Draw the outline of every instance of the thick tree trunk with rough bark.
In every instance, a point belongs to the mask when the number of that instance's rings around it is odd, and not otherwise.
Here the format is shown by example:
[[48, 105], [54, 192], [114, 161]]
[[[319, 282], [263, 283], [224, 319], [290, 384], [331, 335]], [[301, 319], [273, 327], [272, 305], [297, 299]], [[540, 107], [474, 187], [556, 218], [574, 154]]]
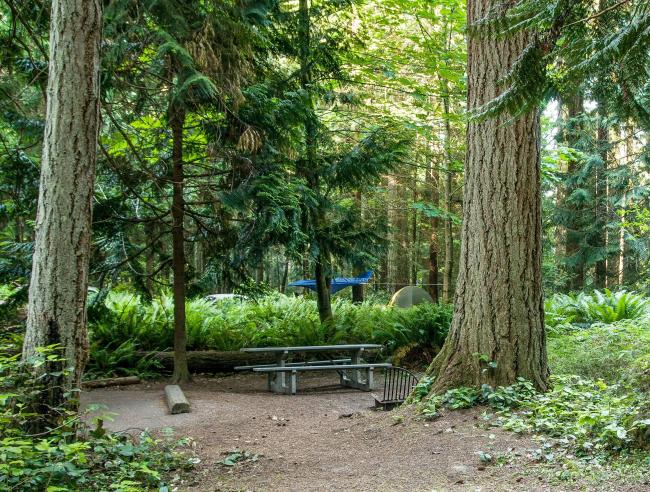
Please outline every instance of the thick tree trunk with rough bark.
[[172, 209], [172, 248], [173, 278], [174, 316], [174, 370], [171, 382], [180, 383], [189, 381], [190, 377], [187, 362], [186, 346], [185, 285], [184, 216], [184, 180], [183, 157], [183, 130], [185, 118], [184, 110], [172, 103], [169, 112], [169, 124], [172, 131], [173, 146], [172, 151], [172, 160], [173, 170], [172, 174], [173, 184]]
[[[541, 223], [539, 125], [539, 114], [535, 112], [521, 116], [511, 123], [507, 115], [480, 121], [471, 121], [468, 126], [461, 249], [453, 322], [445, 345], [428, 370], [437, 377], [432, 388], [436, 392], [454, 387], [487, 384], [494, 386], [514, 383], [517, 377], [525, 377], [541, 389], [546, 389], [548, 372], [543, 317], [543, 303], [541, 285]], [[502, 89], [502, 80], [525, 46], [528, 37], [526, 32], [501, 40], [490, 36], [471, 37], [468, 48], [468, 110], [475, 110], [498, 95]], [[468, 25], [486, 16], [495, 2], [488, 0], [468, 0]]]
[[[92, 220], [92, 204], [99, 123], [100, 79], [101, 3], [97, 0], [54, 0], [52, 4], [50, 36], [50, 55], [45, 128], [32, 271], [29, 293], [27, 327], [23, 349], [23, 360], [31, 359], [39, 347], [60, 343], [66, 366], [74, 369], [59, 376], [48, 376], [49, 395], [43, 401], [43, 412], [66, 402], [71, 389], [78, 388], [87, 356], [86, 304]], [[62, 370], [61, 363], [52, 362], [40, 367], [38, 371], [56, 372]], [[74, 393], [70, 406], [75, 407]]]

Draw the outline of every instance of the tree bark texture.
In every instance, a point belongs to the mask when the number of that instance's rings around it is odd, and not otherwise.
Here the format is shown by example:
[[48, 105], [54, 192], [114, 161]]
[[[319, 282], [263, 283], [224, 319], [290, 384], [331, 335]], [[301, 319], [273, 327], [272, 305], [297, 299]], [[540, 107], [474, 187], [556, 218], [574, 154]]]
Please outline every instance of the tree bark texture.
[[[580, 255], [581, 241], [583, 237], [582, 223], [584, 211], [581, 206], [571, 203], [571, 195], [575, 189], [575, 185], [569, 185], [565, 194], [565, 207], [569, 212], [570, 218], [567, 224], [565, 240], [565, 256], [568, 261], [567, 268], [569, 275], [567, 289], [575, 291], [583, 289], [585, 282], [585, 262]], [[567, 115], [568, 119], [565, 138], [567, 146], [573, 148], [577, 147], [580, 134], [583, 130], [576, 120], [583, 112], [583, 98], [579, 95], [573, 95], [567, 101]], [[567, 172], [569, 176], [574, 176], [578, 169], [578, 163], [576, 159], [569, 159]]]
[[[43, 403], [51, 407], [59, 406], [68, 399], [70, 390], [79, 387], [88, 349], [86, 320], [86, 304], [92, 221], [92, 206], [99, 121], [100, 83], [100, 48], [102, 24], [101, 2], [97, 0], [53, 0], [51, 14], [49, 68], [45, 127], [32, 270], [29, 292], [27, 327], [23, 348], [23, 360], [31, 358], [39, 347], [60, 343], [66, 367], [73, 368], [59, 376], [48, 376], [49, 395]], [[51, 372], [62, 370], [61, 363], [48, 363], [37, 370]], [[72, 397], [73, 408], [76, 399]]]
[[452, 297], [451, 282], [453, 270], [453, 238], [452, 221], [450, 217], [452, 212], [452, 187], [453, 181], [452, 166], [451, 143], [451, 127], [449, 119], [450, 108], [449, 103], [448, 88], [446, 82], [443, 85], [443, 106], [445, 121], [445, 150], [446, 170], [444, 178], [444, 187], [443, 191], [445, 210], [448, 216], [444, 222], [444, 236], [445, 256], [443, 274], [443, 302], [449, 303]]
[[326, 272], [328, 263], [324, 258], [324, 254], [320, 252], [315, 262], [315, 276], [317, 297], [317, 301], [320, 323], [327, 323], [331, 321], [333, 317], [331, 305], [330, 287], [331, 281], [327, 276]]
[[410, 271], [409, 264], [410, 252], [408, 215], [404, 209], [407, 202], [407, 186], [403, 181], [396, 176], [389, 176], [388, 181], [389, 196], [394, 198], [387, 202], [390, 230], [388, 273], [389, 279], [387, 287], [390, 292], [395, 292], [410, 284]]
[[185, 118], [185, 114], [183, 109], [172, 103], [169, 112], [169, 124], [172, 131], [173, 146], [172, 151], [172, 161], [173, 169], [172, 173], [173, 185], [172, 208], [172, 250], [173, 278], [174, 316], [174, 369], [172, 381], [176, 383], [182, 383], [190, 380], [190, 374], [188, 369], [186, 352], [185, 277], [184, 224], [184, 186], [183, 151], [183, 130]]
[[[352, 302], [355, 304], [361, 304], [364, 300], [364, 285], [360, 284], [351, 286], [352, 292]], [[356, 190], [354, 196], [355, 204], [357, 211], [358, 217], [360, 221], [363, 219], [363, 198], [360, 190]], [[365, 265], [358, 261], [354, 266], [353, 271], [353, 275], [356, 276], [360, 275], [366, 271]]]
[[[455, 309], [450, 333], [440, 353], [429, 368], [429, 372], [437, 376], [433, 386], [435, 392], [461, 386], [477, 386], [485, 383], [492, 386], [513, 384], [518, 376], [530, 380], [540, 389], [546, 389], [548, 376], [541, 282], [541, 218], [539, 126], [539, 113], [532, 112], [511, 121], [507, 114], [487, 120], [471, 120], [468, 126], [463, 222], [461, 232], [461, 250], [455, 300]], [[506, 39], [496, 39], [491, 36], [470, 37], [468, 48], [468, 109], [472, 112], [498, 95], [503, 88], [500, 83], [524, 48], [529, 38], [525, 32]], [[494, 2], [490, 0], [468, 0], [468, 26], [487, 16]]]
[[595, 198], [596, 200], [594, 221], [597, 225], [596, 245], [603, 256], [602, 259], [597, 261], [595, 265], [594, 280], [594, 287], [601, 289], [607, 287], [607, 228], [608, 214], [607, 177], [609, 146], [608, 130], [605, 123], [606, 116], [606, 111], [602, 103], [599, 103], [598, 113], [599, 115], [599, 121], [597, 129], [597, 143], [600, 155], [603, 162], [602, 168], [599, 169], [595, 178]]
[[[439, 287], [439, 268], [438, 264], [439, 252], [439, 240], [438, 236], [439, 230], [439, 218], [434, 216], [430, 221], [430, 226], [431, 230], [430, 237], [428, 255], [428, 291], [435, 303], [438, 303], [440, 298]], [[428, 199], [432, 205], [439, 208], [438, 173], [432, 160], [429, 160], [426, 177], [426, 181], [428, 193]]]

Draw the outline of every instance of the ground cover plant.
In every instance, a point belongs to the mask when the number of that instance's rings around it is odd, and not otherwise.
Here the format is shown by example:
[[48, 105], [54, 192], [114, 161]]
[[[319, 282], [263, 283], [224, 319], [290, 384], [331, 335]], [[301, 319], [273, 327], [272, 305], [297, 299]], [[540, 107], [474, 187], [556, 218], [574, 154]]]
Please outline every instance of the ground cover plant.
[[99, 416], [89, 421], [86, 416], [66, 407], [52, 409], [56, 421], [43, 422], [45, 416], [37, 410], [47, 389], [48, 373], [36, 379], [25, 365], [42, 366], [60, 359], [60, 350], [56, 345], [41, 349], [34, 358], [20, 363], [19, 351], [22, 336], [4, 331], [0, 339], [0, 491], [22, 490], [55, 492], [61, 491], [119, 490], [124, 492], [154, 489], [162, 491], [169, 490], [197, 461], [190, 452], [189, 439], [177, 439], [169, 432], [158, 438], [143, 430], [137, 433], [109, 433], [103, 427], [103, 420], [110, 418], [110, 414], [102, 415], [101, 409], [94, 408]]
[[[530, 382], [522, 379], [512, 386], [493, 388], [485, 385], [481, 388], [462, 387], [449, 390], [441, 394], [428, 395], [433, 379], [424, 378], [411, 396], [425, 419], [437, 419], [442, 408], [455, 409], [484, 405], [489, 408], [484, 414], [487, 426], [498, 426], [517, 433], [530, 433], [536, 436], [539, 447], [533, 454], [536, 461], [561, 464], [567, 469], [562, 476], [567, 479], [585, 473], [585, 467], [624, 466], [641, 481], [648, 479], [647, 472], [650, 461], [650, 322], [647, 309], [647, 299], [639, 294], [606, 292], [569, 296], [555, 296], [545, 303], [553, 308], [549, 310], [548, 357], [552, 373], [550, 390], [545, 393], [538, 392]], [[632, 307], [625, 307], [624, 303], [632, 303]]]

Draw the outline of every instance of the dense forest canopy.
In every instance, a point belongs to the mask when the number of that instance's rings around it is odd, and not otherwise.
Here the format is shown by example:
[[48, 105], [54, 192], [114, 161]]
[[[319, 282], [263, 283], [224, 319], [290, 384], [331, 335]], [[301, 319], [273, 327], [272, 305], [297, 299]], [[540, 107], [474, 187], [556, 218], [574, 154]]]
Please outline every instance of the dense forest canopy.
[[[102, 123], [94, 211], [91, 284], [100, 288], [126, 281], [149, 295], [171, 286], [172, 134], [168, 125], [169, 111], [177, 102], [183, 106], [186, 279], [189, 293], [229, 292], [248, 277], [284, 291], [287, 281], [310, 276], [319, 251], [325, 248], [327, 276], [373, 268], [375, 289], [393, 291], [406, 284], [425, 284], [433, 295], [450, 301], [454, 282], [462, 201], [465, 110], [465, 4], [451, 1], [426, 6], [420, 2], [390, 1], [355, 4], [316, 3], [310, 7], [310, 47], [300, 51], [298, 5], [291, 2], [184, 5], [111, 2], [106, 9], [102, 61]], [[647, 89], [642, 35], [647, 6], [631, 2], [602, 12], [595, 3], [530, 2], [504, 19], [511, 30], [534, 23], [555, 27], [555, 32], [538, 36], [514, 73], [515, 83], [501, 104], [551, 102], [553, 110], [545, 112], [543, 157], [545, 284], [548, 289], [569, 291], [584, 287], [643, 287], [647, 265], [647, 183], [645, 178]], [[3, 3], [2, 121], [3, 277], [6, 281], [28, 276], [43, 128], [49, 9], [41, 4]], [[316, 187], [298, 169], [307, 157], [301, 127], [306, 119], [315, 120], [315, 156], [324, 182]], [[309, 84], [301, 82], [300, 63], [308, 56]], [[323, 224], [302, 227], [320, 213]], [[609, 53], [616, 53], [616, 63], [609, 63]]]

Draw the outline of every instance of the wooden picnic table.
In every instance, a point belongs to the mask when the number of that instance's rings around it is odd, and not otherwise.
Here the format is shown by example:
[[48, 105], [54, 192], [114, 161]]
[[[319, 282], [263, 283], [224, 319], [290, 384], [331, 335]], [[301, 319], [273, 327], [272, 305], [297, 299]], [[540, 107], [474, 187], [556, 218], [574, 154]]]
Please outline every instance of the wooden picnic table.
[[[269, 389], [276, 392], [295, 394], [296, 390], [296, 375], [298, 371], [313, 370], [337, 370], [341, 375], [341, 384], [347, 386], [368, 391], [373, 389], [372, 370], [376, 367], [391, 367], [388, 363], [366, 364], [361, 364], [361, 357], [364, 351], [383, 348], [380, 344], [363, 343], [365, 344], [350, 344], [307, 346], [277, 347], [248, 347], [240, 349], [242, 352], [257, 353], [261, 352], [275, 354], [277, 363], [258, 366], [241, 366], [238, 370], [245, 370], [249, 369], [255, 372], [267, 372]], [[314, 363], [289, 363], [288, 360], [294, 353], [337, 352], [349, 352], [349, 359], [339, 359], [331, 361], [321, 361]], [[291, 373], [291, 386], [286, 386], [286, 373]], [[366, 373], [366, 379], [362, 378], [361, 373], [363, 369]]]

